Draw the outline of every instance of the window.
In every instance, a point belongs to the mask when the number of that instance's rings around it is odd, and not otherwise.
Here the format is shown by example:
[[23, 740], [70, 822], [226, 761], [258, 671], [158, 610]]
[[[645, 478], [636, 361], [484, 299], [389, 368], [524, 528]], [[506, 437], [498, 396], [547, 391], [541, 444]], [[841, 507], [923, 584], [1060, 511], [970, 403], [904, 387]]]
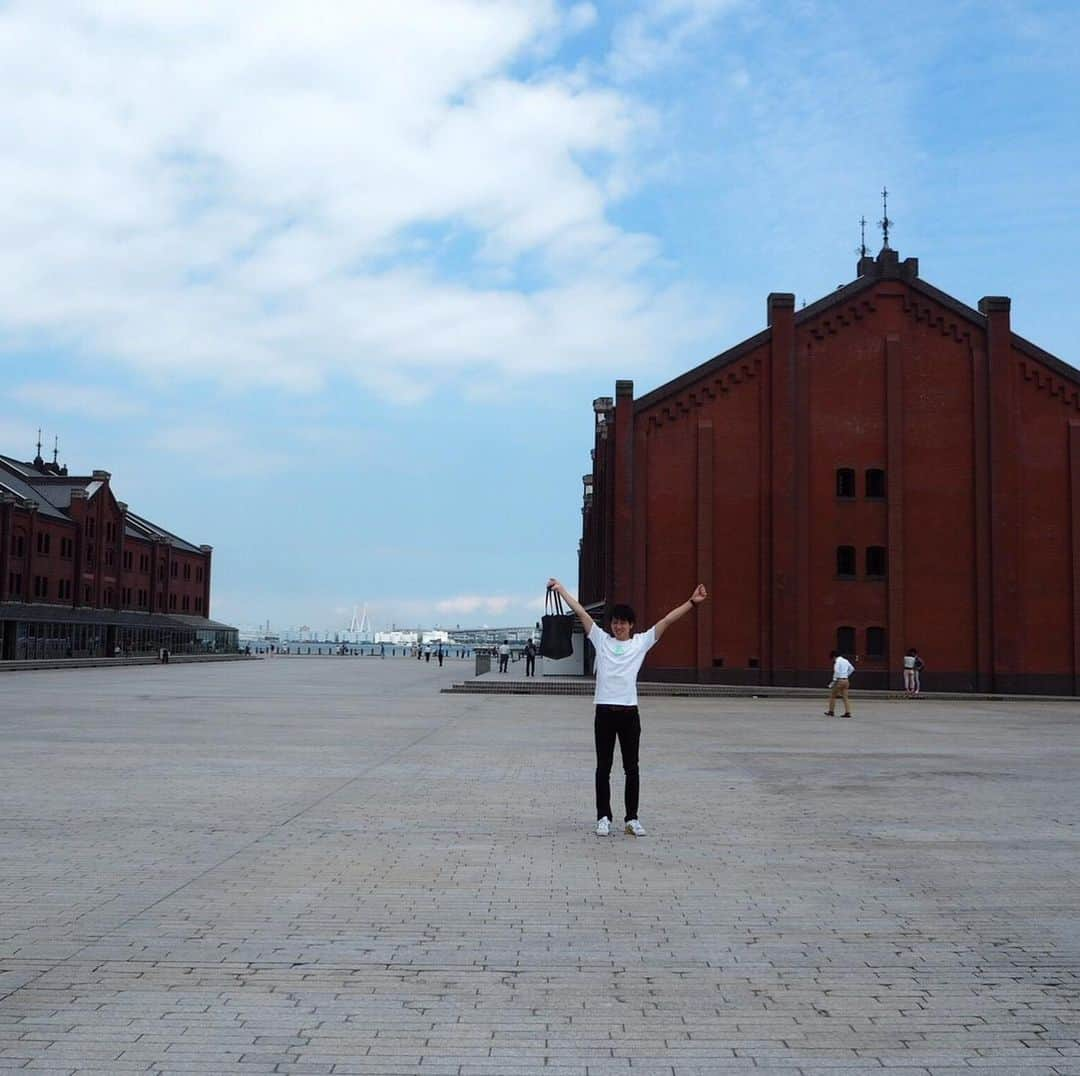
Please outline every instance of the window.
[[174, 560], [171, 563], [171, 572], [170, 570], [171, 577], [176, 578], [178, 574], [178, 562]]
[[886, 496], [886, 491], [885, 474], [884, 470], [875, 468], [866, 470], [865, 477], [865, 494], [866, 498], [877, 499], [884, 499]]
[[123, 553], [123, 569], [130, 571], [133, 566], [133, 554], [130, 550]]
[[114, 551], [110, 548], [106, 548], [104, 555], [104, 560], [106, 565], [110, 567], [113, 563], [114, 557]]
[[855, 498], [855, 473], [854, 469], [846, 468], [841, 468], [836, 471], [836, 496], [839, 498]]
[[15, 596], [21, 596], [22, 588], [22, 580], [21, 573], [9, 572], [8, 587], [10, 595]]
[[91, 517], [87, 522], [87, 532], [88, 536], [93, 536], [95, 532], [95, 520]]
[[169, 610], [176, 610], [176, 594], [169, 594]]
[[195, 599], [194, 608], [196, 612], [200, 612], [202, 608], [202, 598], [197, 596]]
[[157, 606], [160, 611], [164, 609], [164, 594], [158, 594], [157, 599]]
[[89, 567], [94, 565], [94, 547], [92, 543], [88, 543], [86, 551], [86, 563]]
[[190, 599], [188, 595], [184, 595], [182, 599], [182, 610], [185, 612], [189, 611], [190, 607]]
[[33, 594], [35, 598], [46, 598], [48, 595], [48, 577], [34, 576], [33, 583]]
[[866, 652], [868, 657], [873, 658], [881, 658], [885, 657], [886, 651], [886, 644], [885, 629], [881, 627], [868, 627], [866, 633]]
[[72, 581], [63, 579], [58, 581], [57, 590], [57, 598], [64, 600], [70, 600], [72, 593]]
[[836, 572], [837, 576], [847, 578], [853, 578], [855, 575], [855, 548], [852, 546], [838, 546], [836, 552]]
[[838, 652], [846, 656], [850, 656], [854, 654], [855, 650], [855, 631], [854, 627], [848, 626], [842, 626], [837, 629], [836, 641], [836, 648]]
[[88, 585], [84, 585], [84, 603], [89, 605], [92, 601], [92, 588]]
[[11, 539], [11, 546], [10, 550], [11, 554], [20, 557], [24, 555], [24, 537], [20, 534], [13, 533]]
[[183, 570], [183, 577], [185, 581], [189, 581], [191, 578], [191, 567], [190, 563], [185, 563]]
[[195, 582], [202, 582], [203, 578], [203, 569], [201, 565], [197, 565], [195, 571]]
[[113, 592], [111, 588], [106, 588], [104, 592], [103, 600], [104, 606], [112, 606], [113, 602]]
[[60, 541], [60, 553], [61, 557], [69, 559], [73, 557], [74, 543], [72, 538], [62, 537]]
[[148, 555], [144, 554], [140, 554], [140, 572], [148, 573], [150, 569], [150, 560]]
[[159, 580], [164, 581], [166, 577], [166, 573], [167, 567], [165, 561], [162, 561], [159, 566], [158, 576]]
[[51, 537], [49, 533], [45, 532], [38, 532], [36, 537], [37, 549], [38, 554], [45, 555], [49, 555], [51, 544]]
[[871, 546], [866, 548], [866, 576], [874, 578], [884, 578], [887, 573], [887, 559], [885, 547]]

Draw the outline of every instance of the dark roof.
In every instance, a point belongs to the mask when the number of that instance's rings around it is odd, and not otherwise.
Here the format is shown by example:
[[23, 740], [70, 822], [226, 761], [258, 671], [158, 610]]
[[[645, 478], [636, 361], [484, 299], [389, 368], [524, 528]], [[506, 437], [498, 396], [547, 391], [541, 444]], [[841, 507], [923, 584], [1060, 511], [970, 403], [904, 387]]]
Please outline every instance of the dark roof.
[[191, 552], [202, 553], [199, 548], [130, 511], [127, 512], [125, 532], [129, 535], [152, 541], [165, 539], [169, 541], [173, 547]]
[[[0, 493], [7, 492], [23, 500], [31, 500], [37, 503], [42, 515], [71, 522], [66, 510], [70, 509], [72, 490], [84, 489], [88, 498], [93, 498], [106, 483], [102, 477], [57, 475], [37, 467], [32, 463], [0, 455]], [[201, 554], [200, 548], [129, 510], [126, 519], [125, 534], [150, 541], [167, 540], [174, 548]]]
[[7, 493], [23, 501], [32, 501], [38, 504], [40, 513], [51, 518], [69, 521], [67, 516], [49, 501], [42, 496], [36, 488], [30, 485], [19, 476], [11, 473], [5, 469], [0, 469], [0, 494]]
[[[861, 292], [874, 286], [884, 279], [897, 280], [940, 305], [958, 317], [983, 330], [988, 320], [980, 311], [967, 305], [918, 277], [917, 259], [908, 259], [901, 264], [895, 251], [889, 250], [879, 254], [878, 259], [866, 258], [868, 272], [794, 313], [795, 325], [814, 319], [833, 306], [848, 302]], [[633, 402], [635, 411], [643, 410], [695, 384], [702, 379], [737, 361], [769, 340], [771, 329], [766, 329], [649, 392]], [[1063, 378], [1080, 385], [1080, 370], [1013, 332], [1011, 338], [1014, 347], [1047, 366]]]
[[36, 603], [0, 602], [0, 620], [14, 620], [36, 622], [83, 624], [93, 624], [105, 626], [146, 627], [180, 630], [237, 630], [231, 626], [204, 617], [156, 613], [140, 613], [132, 611], [121, 611]]

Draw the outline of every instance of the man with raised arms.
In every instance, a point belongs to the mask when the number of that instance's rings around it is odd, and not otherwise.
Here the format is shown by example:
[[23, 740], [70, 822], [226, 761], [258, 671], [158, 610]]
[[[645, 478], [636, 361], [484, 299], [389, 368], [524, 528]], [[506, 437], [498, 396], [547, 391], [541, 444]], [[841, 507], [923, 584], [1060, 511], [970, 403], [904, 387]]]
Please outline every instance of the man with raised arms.
[[635, 613], [628, 604], [615, 604], [611, 610], [610, 634], [598, 626], [582, 606], [557, 579], [550, 578], [547, 587], [556, 590], [578, 617], [588, 638], [595, 648], [595, 706], [594, 729], [597, 761], [595, 779], [597, 816], [596, 835], [607, 836], [611, 829], [610, 778], [616, 738], [619, 742], [625, 776], [625, 833], [636, 837], [645, 836], [645, 829], [638, 818], [639, 782], [638, 758], [641, 726], [637, 703], [637, 677], [646, 654], [668, 628], [707, 598], [706, 588], [700, 583], [688, 600], [676, 607], [644, 633], [634, 634]]

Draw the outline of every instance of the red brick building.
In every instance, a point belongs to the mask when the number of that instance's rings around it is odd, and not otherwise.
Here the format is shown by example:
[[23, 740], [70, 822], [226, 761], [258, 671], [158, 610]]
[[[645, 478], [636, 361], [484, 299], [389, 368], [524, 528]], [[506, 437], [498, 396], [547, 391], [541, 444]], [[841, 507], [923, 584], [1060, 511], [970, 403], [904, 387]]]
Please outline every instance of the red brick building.
[[824, 685], [833, 648], [858, 656], [858, 684], [900, 687], [903, 654], [913, 645], [926, 662], [923, 685], [936, 689], [1080, 694], [1080, 372], [1010, 331], [1010, 299], [986, 296], [975, 310], [919, 279], [917, 261], [888, 250], [860, 260], [856, 280], [797, 312], [792, 294], [769, 295], [765, 330], [636, 400], [632, 382], [618, 381], [615, 397], [597, 400], [592, 474], [586, 477], [580, 567], [580, 597], [597, 612], [616, 600], [629, 600], [649, 624], [703, 580], [713, 600], [672, 628], [648, 656], [646, 676], [705, 682]]
[[110, 473], [96, 469], [90, 476], [70, 476], [65, 467], [43, 461], [39, 453], [31, 464], [0, 456], [0, 659], [97, 656], [124, 653], [152, 653], [164, 646], [175, 652], [236, 649], [237, 630], [210, 620], [211, 546], [193, 545], [131, 512], [110, 490]]

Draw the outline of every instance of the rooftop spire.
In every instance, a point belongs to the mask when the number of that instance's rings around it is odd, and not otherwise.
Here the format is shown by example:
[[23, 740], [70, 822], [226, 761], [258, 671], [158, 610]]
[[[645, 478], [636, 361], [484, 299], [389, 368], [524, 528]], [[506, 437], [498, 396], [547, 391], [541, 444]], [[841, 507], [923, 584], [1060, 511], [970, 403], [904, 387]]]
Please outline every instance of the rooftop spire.
[[866, 245], [866, 239], [865, 230], [867, 222], [864, 215], [860, 217], [860, 242], [859, 253], [861, 258], [865, 258], [868, 254], [868, 249]]
[[58, 465], [58, 434], [54, 438], [54, 452], [53, 463], [54, 467]]
[[882, 192], [883, 206], [883, 218], [878, 222], [883, 234], [883, 250], [889, 250], [889, 229], [893, 222], [889, 219], [887, 211], [887, 188], [883, 188]]
[[42, 466], [44, 462], [41, 455], [42, 442], [41, 437], [42, 432], [40, 427], [37, 432], [36, 455], [34, 461], [34, 465], [38, 467]]

